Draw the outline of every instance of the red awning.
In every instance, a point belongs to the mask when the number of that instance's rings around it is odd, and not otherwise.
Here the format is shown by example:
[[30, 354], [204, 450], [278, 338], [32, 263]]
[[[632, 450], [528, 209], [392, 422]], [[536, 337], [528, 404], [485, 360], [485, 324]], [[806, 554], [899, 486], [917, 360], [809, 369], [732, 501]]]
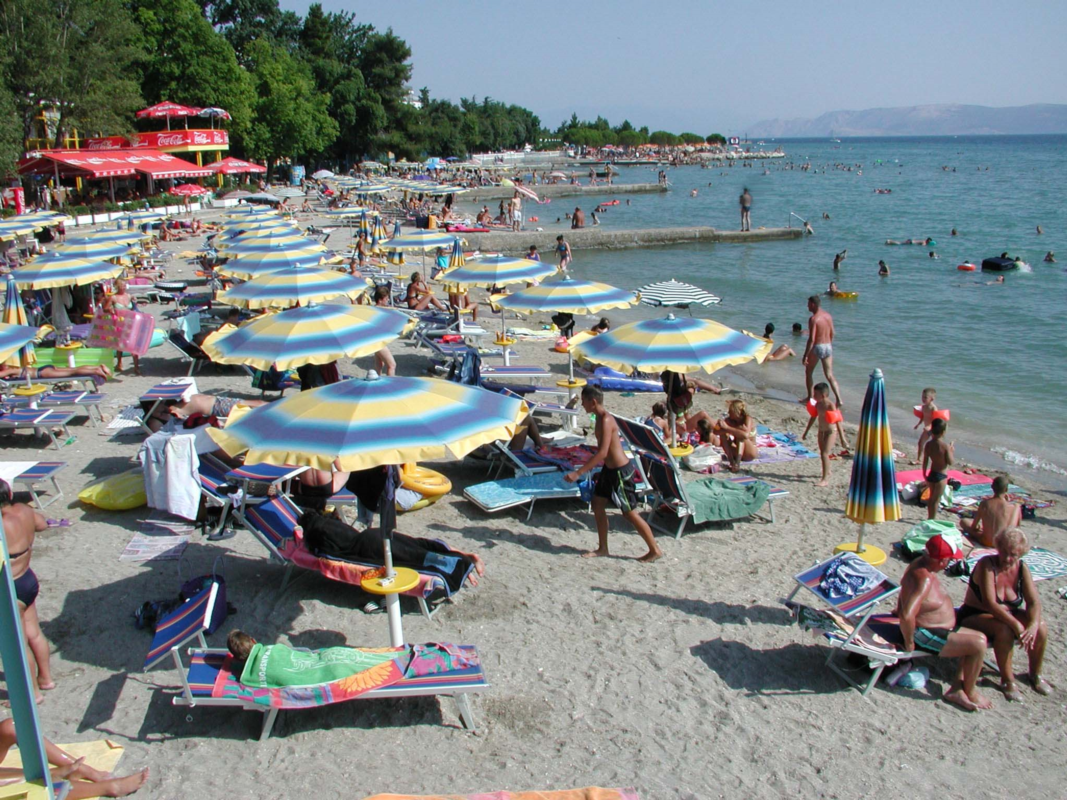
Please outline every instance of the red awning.
[[268, 170], [264, 167], [253, 163], [230, 157], [228, 157], [219, 161], [208, 164], [206, 168], [217, 174], [231, 174], [264, 173]]
[[160, 103], [136, 112], [136, 118], [143, 118], [187, 117], [199, 115], [201, 108], [186, 106], [168, 101], [164, 101]]
[[124, 149], [107, 151], [62, 150], [38, 151], [19, 162], [19, 174], [34, 174], [51, 175], [57, 170], [63, 176], [98, 178], [118, 177], [142, 174], [158, 179], [181, 177], [200, 177], [212, 175], [211, 171], [171, 155], [150, 150], [133, 150]]

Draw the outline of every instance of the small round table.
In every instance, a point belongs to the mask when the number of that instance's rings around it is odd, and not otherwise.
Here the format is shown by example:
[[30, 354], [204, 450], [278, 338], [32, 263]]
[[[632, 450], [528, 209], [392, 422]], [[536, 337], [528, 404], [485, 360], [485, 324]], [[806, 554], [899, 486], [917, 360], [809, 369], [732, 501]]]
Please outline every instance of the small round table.
[[76, 351], [83, 348], [83, 343], [78, 341], [73, 341], [62, 345], [56, 345], [56, 349], [66, 353], [68, 367], [73, 369], [76, 365]]
[[668, 448], [671, 454], [676, 458], [681, 458], [692, 454], [694, 449], [691, 444], [686, 443], [684, 444], [680, 444]]
[[862, 545], [862, 550], [858, 549], [861, 547], [858, 543], [853, 542], [851, 543], [844, 543], [835, 547], [833, 551], [835, 555], [846, 552], [854, 553], [872, 566], [878, 566], [884, 563], [887, 559], [887, 555], [885, 551], [878, 547], [867, 544]]
[[13, 391], [14, 396], [30, 398], [28, 407], [32, 409], [37, 409], [40, 396], [48, 392], [49, 387], [41, 384], [35, 384], [31, 385], [24, 385], [16, 387]]
[[504, 364], [506, 366], [510, 366], [510, 360], [511, 354], [510, 347], [516, 343], [516, 339], [508, 337], [505, 335], [499, 335], [494, 339], [494, 344], [502, 347], [502, 352]]
[[398, 594], [416, 588], [419, 582], [419, 575], [414, 569], [394, 567], [395, 576], [391, 579], [385, 578], [385, 567], [367, 572], [361, 579], [361, 588], [368, 593], [385, 597], [390, 633], [390, 646], [401, 647], [404, 642]]

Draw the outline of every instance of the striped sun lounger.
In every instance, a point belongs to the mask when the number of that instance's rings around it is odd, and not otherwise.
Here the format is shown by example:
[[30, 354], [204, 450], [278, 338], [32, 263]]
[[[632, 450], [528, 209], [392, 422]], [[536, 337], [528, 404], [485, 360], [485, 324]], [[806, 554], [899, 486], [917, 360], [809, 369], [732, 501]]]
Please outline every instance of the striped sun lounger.
[[72, 443], [75, 439], [67, 427], [75, 414], [55, 409], [16, 409], [0, 416], [0, 430], [14, 430], [30, 428], [34, 430], [35, 434], [45, 436], [49, 439], [53, 447], [58, 450], [62, 446], [55, 436], [54, 429], [62, 429], [63, 444]]
[[196, 393], [197, 389], [195, 382], [191, 379], [157, 384], [139, 398], [140, 404], [150, 403], [148, 410], [144, 413], [141, 422], [141, 426], [144, 432], [148, 434], [153, 433], [146, 422], [156, 410], [160, 403], [170, 400], [183, 400]]
[[107, 396], [101, 393], [81, 391], [63, 391], [45, 393], [35, 398], [23, 397], [5, 397], [4, 402], [8, 404], [23, 406], [33, 402], [39, 407], [46, 407], [76, 406], [84, 410], [90, 421], [91, 426], [95, 427], [103, 421], [103, 417], [99, 407]]
[[[30, 494], [37, 508], [42, 510], [63, 496], [63, 492], [57, 482], [56, 475], [67, 466], [67, 462], [39, 462], [28, 468], [11, 481], [15, 484], [24, 486]], [[55, 492], [44, 502], [38, 494], [39, 484], [50, 482]]]

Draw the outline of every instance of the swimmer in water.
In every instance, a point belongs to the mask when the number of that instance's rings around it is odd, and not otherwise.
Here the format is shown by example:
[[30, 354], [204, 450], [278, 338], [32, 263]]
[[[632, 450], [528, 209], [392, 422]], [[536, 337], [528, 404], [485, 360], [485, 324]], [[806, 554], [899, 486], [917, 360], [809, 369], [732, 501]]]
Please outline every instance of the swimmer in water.
[[833, 263], [833, 270], [838, 271], [840, 266], [847, 256], [847, 249], [842, 251], [835, 255]]
[[698, 195], [698, 190], [696, 189], [692, 189], [690, 193], [691, 198], [692, 197], [697, 197]]
[[934, 251], [930, 251], [929, 254], [929, 258], [932, 259], [938, 259], [939, 257]]
[[878, 273], [879, 276], [890, 276], [890, 270], [888, 266], [884, 260], [880, 260], [878, 263], [879, 268]]
[[1053, 251], [1049, 251], [1044, 258], [1044, 263], [1057, 263]]
[[985, 283], [984, 285], [989, 286], [1001, 284], [1006, 284], [1005, 276], [1000, 276], [994, 280]]
[[951, 231], [951, 236], [957, 236], [958, 234], [957, 230], [956, 228], [952, 228]]
[[814, 231], [809, 221], [804, 221], [804, 228], [807, 235], [814, 235]]
[[829, 284], [828, 289], [826, 293], [828, 296], [832, 296], [836, 295], [839, 291], [838, 287], [835, 281], [831, 281]]
[[829, 221], [831, 219], [830, 215], [826, 212], [822, 212], [822, 219]]
[[1042, 235], [1043, 231], [1041, 225], [1037, 225], [1036, 227], [1036, 231], [1037, 235]]

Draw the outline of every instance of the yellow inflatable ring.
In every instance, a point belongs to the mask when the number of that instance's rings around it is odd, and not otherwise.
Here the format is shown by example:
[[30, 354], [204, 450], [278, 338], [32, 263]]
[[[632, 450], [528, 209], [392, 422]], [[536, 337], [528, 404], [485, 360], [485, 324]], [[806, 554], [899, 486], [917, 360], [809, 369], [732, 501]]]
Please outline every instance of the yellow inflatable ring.
[[420, 510], [421, 509], [431, 505], [438, 501], [442, 495], [431, 497], [424, 497], [408, 509], [404, 509], [397, 505], [396, 508], [397, 513], [403, 513]]
[[434, 498], [450, 493], [452, 486], [451, 481], [439, 472], [413, 464], [404, 464], [401, 469], [401, 486], [419, 493], [426, 498]]
[[858, 292], [841, 292], [839, 291], [832, 294], [835, 299], [850, 300], [854, 300], [858, 298]]

